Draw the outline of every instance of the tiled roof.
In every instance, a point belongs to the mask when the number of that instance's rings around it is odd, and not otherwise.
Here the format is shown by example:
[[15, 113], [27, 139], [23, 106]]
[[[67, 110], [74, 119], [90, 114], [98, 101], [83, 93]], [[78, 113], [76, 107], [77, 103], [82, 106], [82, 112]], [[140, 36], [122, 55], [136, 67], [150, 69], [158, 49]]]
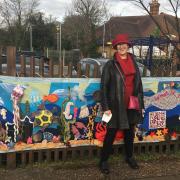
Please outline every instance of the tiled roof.
[[[128, 33], [131, 40], [132, 39], [139, 37], [146, 37], [150, 36], [157, 27], [149, 15], [145, 15], [143, 16], [126, 16], [112, 17], [109, 21], [105, 23], [105, 42], [111, 41], [117, 34], [124, 33]], [[176, 22], [174, 17], [173, 16], [163, 13], [160, 14], [155, 16], [154, 17], [160, 25], [165, 33], [170, 34], [173, 34], [177, 36], [177, 32], [175, 29], [176, 25], [175, 24]], [[103, 25], [97, 29], [97, 34], [96, 34], [99, 40], [99, 42], [101, 42], [103, 34], [103, 31], [104, 25]]]

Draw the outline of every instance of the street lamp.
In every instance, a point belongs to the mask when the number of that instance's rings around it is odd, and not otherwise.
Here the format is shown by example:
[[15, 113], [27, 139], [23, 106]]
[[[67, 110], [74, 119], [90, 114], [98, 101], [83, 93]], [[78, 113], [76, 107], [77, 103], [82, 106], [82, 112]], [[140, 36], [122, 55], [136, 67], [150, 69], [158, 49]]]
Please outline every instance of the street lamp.
[[32, 52], [33, 51], [32, 42], [32, 27], [31, 23], [29, 27], [30, 35], [30, 51]]
[[30, 45], [30, 51], [32, 52], [33, 51], [32, 40], [32, 24], [30, 23], [28, 23], [26, 31], [29, 31]]
[[102, 57], [104, 57], [105, 53], [104, 47], [105, 45], [105, 23], [104, 21], [103, 30], [103, 42], [102, 53]]
[[62, 55], [61, 51], [62, 47], [61, 49], [61, 38], [62, 40], [61, 35], [61, 24], [59, 21], [56, 27], [57, 31], [57, 51], [59, 51], [59, 55], [60, 61], [62, 56], [61, 53]]

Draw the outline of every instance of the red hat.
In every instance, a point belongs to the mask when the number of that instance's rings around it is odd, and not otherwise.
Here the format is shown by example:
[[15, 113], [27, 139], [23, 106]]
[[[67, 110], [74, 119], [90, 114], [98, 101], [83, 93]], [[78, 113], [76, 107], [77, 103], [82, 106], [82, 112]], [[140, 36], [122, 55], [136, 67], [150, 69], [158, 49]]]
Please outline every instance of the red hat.
[[115, 50], [117, 48], [115, 47], [119, 44], [123, 43], [127, 44], [131, 47], [132, 44], [129, 42], [128, 34], [118, 34], [114, 40], [112, 41], [112, 45]]

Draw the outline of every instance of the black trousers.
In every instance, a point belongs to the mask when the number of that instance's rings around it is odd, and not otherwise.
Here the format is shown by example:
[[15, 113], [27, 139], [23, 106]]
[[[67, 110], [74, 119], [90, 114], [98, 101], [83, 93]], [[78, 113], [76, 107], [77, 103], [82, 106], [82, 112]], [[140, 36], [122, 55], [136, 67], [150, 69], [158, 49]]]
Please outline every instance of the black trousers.
[[[112, 128], [107, 128], [107, 132], [105, 137], [103, 147], [101, 153], [101, 157], [100, 161], [102, 162], [103, 161], [107, 161], [112, 151], [113, 142], [115, 138], [116, 133], [118, 129]], [[134, 134], [134, 125], [132, 124], [130, 124], [130, 128], [128, 129], [123, 130], [124, 132], [124, 138], [125, 154], [126, 158], [131, 158], [133, 155], [133, 150]]]

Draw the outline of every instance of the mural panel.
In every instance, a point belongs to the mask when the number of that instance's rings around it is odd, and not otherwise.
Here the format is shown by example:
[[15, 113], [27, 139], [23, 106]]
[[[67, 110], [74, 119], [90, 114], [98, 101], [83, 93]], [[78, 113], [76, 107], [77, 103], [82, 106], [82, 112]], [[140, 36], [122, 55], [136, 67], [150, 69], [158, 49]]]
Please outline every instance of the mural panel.
[[[89, 145], [93, 144], [101, 146], [106, 132], [106, 127], [101, 121], [103, 113], [101, 109], [99, 87], [100, 89], [100, 84], [99, 79], [85, 79], [55, 78], [51, 79], [35, 78], [21, 78], [2, 76], [0, 78], [0, 152], [9, 151], [30, 149], [55, 148], [67, 146], [72, 146]], [[136, 126], [135, 142], [144, 141], [163, 141], [169, 139], [176, 139], [180, 130], [180, 78], [143, 78], [145, 109], [144, 123]], [[116, 135], [115, 143], [123, 143], [123, 131], [118, 131]]]

